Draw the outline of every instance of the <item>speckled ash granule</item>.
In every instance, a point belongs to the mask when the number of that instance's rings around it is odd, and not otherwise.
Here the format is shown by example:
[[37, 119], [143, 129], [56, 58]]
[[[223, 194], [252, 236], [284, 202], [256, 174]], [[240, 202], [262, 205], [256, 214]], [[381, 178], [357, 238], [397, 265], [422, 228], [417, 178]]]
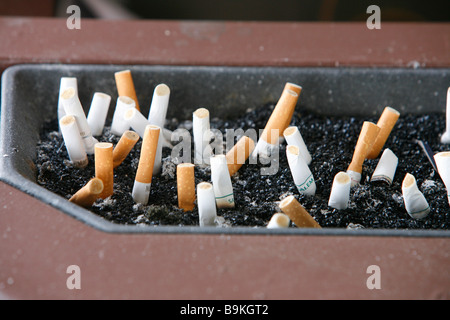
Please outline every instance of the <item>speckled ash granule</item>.
[[[349, 208], [342, 210], [331, 209], [327, 204], [334, 176], [340, 171], [345, 171], [350, 162], [363, 121], [377, 122], [378, 118], [334, 117], [322, 117], [299, 109], [295, 113], [291, 124], [298, 126], [305, 142], [313, 158], [310, 168], [314, 176], [317, 187], [316, 195], [312, 197], [300, 195], [294, 185], [285, 154], [285, 143], [280, 145], [279, 168], [275, 174], [262, 176], [260, 172], [261, 164], [245, 164], [232, 179], [236, 204], [235, 209], [217, 209], [223, 226], [243, 226], [264, 227], [278, 208], [279, 201], [288, 195], [293, 194], [322, 227], [344, 228], [354, 226], [369, 228], [402, 229], [449, 229], [450, 213], [445, 187], [415, 139], [426, 141], [435, 152], [448, 150], [448, 146], [440, 144], [439, 138], [445, 128], [445, 116], [441, 114], [417, 115], [402, 114], [390, 136], [385, 146], [393, 151], [400, 159], [392, 186], [371, 183], [370, 179], [379, 159], [365, 161], [360, 185], [352, 189]], [[198, 213], [196, 208], [191, 212], [184, 212], [178, 208], [175, 166], [170, 156], [172, 150], [163, 148], [163, 169], [161, 174], [153, 178], [148, 206], [135, 204], [130, 196], [138, 163], [141, 142], [139, 141], [124, 162], [114, 172], [114, 195], [105, 200], [98, 200], [91, 209], [93, 213], [119, 224], [176, 225], [183, 226], [198, 225]], [[57, 122], [53, 121], [46, 124], [37, 147], [37, 182], [42, 186], [68, 199], [94, 175], [94, 158], [90, 155], [88, 168], [76, 169], [70, 165], [62, 137], [58, 132]], [[431, 208], [431, 213], [424, 220], [415, 220], [406, 213], [401, 192], [401, 184], [406, 172], [414, 175]], [[211, 128], [219, 129], [225, 135], [226, 129], [259, 129], [264, 127], [273, 109], [272, 103], [244, 114], [233, 122], [211, 118]], [[210, 180], [210, 169], [195, 167], [196, 183]], [[166, 127], [171, 130], [188, 125], [191, 119], [168, 119]], [[119, 138], [109, 133], [108, 121], [103, 136], [97, 140], [116, 144]]]

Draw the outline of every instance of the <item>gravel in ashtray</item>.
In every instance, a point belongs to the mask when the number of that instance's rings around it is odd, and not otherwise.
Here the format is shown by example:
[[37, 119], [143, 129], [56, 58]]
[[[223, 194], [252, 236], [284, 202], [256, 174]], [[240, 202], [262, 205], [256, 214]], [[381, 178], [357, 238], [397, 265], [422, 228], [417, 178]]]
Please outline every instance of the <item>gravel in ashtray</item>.
[[[261, 175], [262, 164], [245, 164], [232, 179], [235, 202], [235, 209], [217, 209], [219, 227], [265, 227], [273, 214], [280, 211], [278, 204], [286, 196], [293, 195], [323, 228], [420, 229], [448, 229], [450, 218], [449, 205], [444, 184], [429, 162], [416, 140], [426, 141], [434, 152], [449, 151], [448, 146], [440, 143], [440, 136], [445, 130], [445, 115], [438, 113], [421, 115], [401, 114], [384, 147], [391, 149], [399, 159], [397, 170], [392, 185], [371, 182], [370, 178], [380, 158], [364, 161], [361, 184], [351, 189], [349, 208], [340, 211], [327, 206], [334, 176], [340, 171], [345, 171], [350, 163], [363, 121], [377, 122], [377, 117], [324, 116], [297, 109], [290, 124], [298, 127], [313, 159], [309, 167], [314, 176], [317, 187], [316, 196], [310, 197], [299, 194], [293, 181], [286, 157], [286, 142], [281, 143], [279, 151], [279, 169], [272, 175]], [[176, 177], [176, 165], [171, 157], [171, 149], [163, 148], [162, 173], [153, 177], [148, 205], [134, 203], [131, 192], [138, 163], [141, 144], [140, 139], [124, 162], [114, 170], [114, 194], [110, 198], [97, 200], [89, 211], [114, 223], [133, 225], [153, 225], [190, 226], [199, 224], [197, 207], [191, 212], [185, 212], [178, 208]], [[68, 199], [95, 175], [93, 156], [89, 155], [89, 165], [81, 170], [71, 166], [57, 123], [54, 119], [46, 123], [37, 146], [37, 183], [47, 189]], [[431, 208], [430, 214], [423, 220], [412, 219], [407, 213], [403, 201], [401, 185], [406, 172], [414, 175]], [[259, 129], [264, 127], [275, 105], [271, 103], [247, 112], [233, 120], [223, 120], [211, 117], [211, 128], [220, 130], [225, 135], [227, 129]], [[193, 132], [191, 119], [174, 119], [167, 120], [166, 129], [173, 130], [183, 127]], [[195, 167], [196, 184], [205, 181], [210, 182], [210, 167]], [[98, 141], [117, 143], [120, 138], [108, 132], [110, 123], [106, 122], [103, 136], [97, 137]]]

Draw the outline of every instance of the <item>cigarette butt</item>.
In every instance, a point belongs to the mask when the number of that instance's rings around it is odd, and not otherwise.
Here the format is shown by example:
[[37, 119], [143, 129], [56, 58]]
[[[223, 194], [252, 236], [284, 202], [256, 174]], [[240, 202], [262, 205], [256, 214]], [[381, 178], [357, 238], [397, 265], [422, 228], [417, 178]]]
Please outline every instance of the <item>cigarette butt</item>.
[[124, 118], [128, 123], [130, 127], [138, 133], [141, 138], [143, 138], [145, 132], [146, 126], [150, 124], [149, 122], [140, 111], [135, 108], [129, 108], [124, 114]]
[[285, 138], [288, 145], [294, 145], [298, 147], [301, 154], [305, 160], [308, 165], [311, 163], [312, 159], [310, 152], [309, 152], [307, 147], [299, 130], [298, 127], [294, 126], [290, 126], [284, 130], [283, 135]]
[[450, 86], [447, 91], [446, 108], [446, 130], [441, 137], [441, 143], [445, 144], [449, 144], [450, 142]]
[[195, 182], [194, 165], [190, 163], [182, 163], [177, 165], [177, 186], [178, 202], [178, 206], [185, 211], [193, 211], [196, 198]]
[[113, 195], [113, 182], [114, 178], [113, 165], [113, 143], [101, 142], [95, 145], [95, 177], [101, 179], [103, 183], [104, 188], [100, 195], [100, 198], [104, 199], [112, 195]]
[[83, 207], [88, 208], [92, 206], [95, 201], [99, 198], [102, 191], [103, 191], [104, 187], [102, 180], [98, 178], [93, 178], [73, 195], [69, 200], [69, 201], [77, 204]]
[[321, 228], [320, 226], [308, 212], [304, 208], [295, 198], [293, 195], [287, 197], [281, 201], [279, 206], [283, 213], [285, 213], [296, 226], [300, 228]]
[[353, 155], [352, 160], [346, 172], [350, 175], [352, 182], [352, 187], [360, 182], [363, 164], [366, 158], [368, 152], [371, 148], [377, 137], [380, 129], [377, 125], [366, 120], [363, 124]]
[[226, 155], [227, 164], [230, 176], [233, 176], [242, 166], [246, 161], [254, 149], [255, 145], [253, 140], [247, 136], [243, 136], [233, 147]]
[[[284, 90], [291, 90], [295, 92], [299, 97], [303, 88], [301, 86], [294, 83], [288, 82], [285, 85]], [[284, 131], [289, 126], [292, 120], [293, 115], [295, 110], [295, 106], [294, 108], [292, 108], [289, 115], [286, 120], [286, 122], [284, 126]], [[281, 132], [283, 132], [282, 130]]]
[[348, 207], [350, 195], [351, 180], [349, 175], [345, 172], [340, 172], [335, 175], [333, 182], [331, 191], [328, 203], [328, 206], [340, 210], [345, 209]]
[[148, 120], [150, 124], [156, 125], [163, 129], [165, 124], [166, 116], [169, 102], [170, 94], [170, 88], [165, 84], [160, 84], [155, 87], [148, 117]]
[[371, 182], [382, 181], [390, 185], [392, 184], [394, 177], [398, 164], [398, 157], [388, 148], [383, 151], [383, 153], [371, 178]]
[[210, 114], [208, 109], [204, 108], [198, 108], [193, 114], [193, 128], [194, 150], [194, 160], [195, 164], [202, 165], [209, 164], [209, 159], [211, 154], [208, 150], [209, 143], [211, 135], [210, 128]]
[[425, 197], [422, 192], [418, 189], [415, 177], [407, 172], [403, 181], [402, 186], [402, 190], [403, 198], [405, 206], [407, 212], [412, 218], [417, 219], [422, 219], [426, 217], [430, 212], [430, 208], [428, 203]]
[[373, 159], [377, 158], [386, 142], [388, 138], [400, 115], [398, 111], [390, 107], [386, 107], [384, 110], [377, 123], [377, 125], [380, 129], [380, 130], [371, 148], [366, 157], [368, 159]]
[[66, 115], [61, 118], [59, 122], [61, 131], [70, 160], [73, 165], [78, 168], [82, 168], [86, 167], [88, 163], [88, 159], [84, 144], [80, 135], [78, 127], [75, 116], [71, 115]]
[[126, 111], [136, 107], [135, 101], [129, 97], [125, 96], [120, 96], [117, 100], [116, 107], [114, 112], [112, 121], [111, 126], [111, 133], [115, 135], [120, 136], [127, 130], [129, 130], [130, 126], [129, 122], [124, 118]]
[[135, 132], [130, 130], [128, 130], [124, 132], [119, 141], [113, 150], [113, 167], [115, 168], [119, 166], [125, 159], [131, 151], [139, 139], [139, 135]]
[[87, 121], [91, 130], [93, 136], [99, 136], [102, 134], [104, 127], [109, 107], [110, 106], [111, 96], [104, 93], [99, 92], [95, 92], [92, 100], [87, 118]]
[[77, 77], [61, 77], [60, 82], [60, 86], [58, 100], [58, 122], [62, 117], [66, 115], [63, 104], [61, 100], [61, 96], [63, 92], [67, 89], [71, 87], [75, 90], [76, 94], [78, 95]]
[[450, 154], [449, 150], [444, 152], [440, 152], [434, 155], [434, 157], [438, 171], [439, 174], [445, 186], [447, 191], [447, 195], [449, 203], [450, 205]]
[[217, 215], [216, 203], [214, 191], [212, 184], [207, 182], [202, 182], [197, 185], [197, 193], [199, 218], [199, 222], [200, 226], [214, 226]]
[[289, 217], [285, 214], [281, 213], [275, 213], [271, 218], [267, 226], [267, 228], [272, 229], [282, 228], [286, 228], [289, 227], [290, 221]]
[[316, 186], [315, 181], [313, 175], [308, 166], [305, 160], [301, 154], [297, 146], [292, 145], [287, 147], [286, 152], [289, 167], [295, 184], [299, 192], [310, 196], [314, 196], [316, 191]]
[[140, 112], [140, 108], [139, 103], [137, 97], [135, 88], [131, 72], [130, 70], [124, 70], [115, 73], [115, 80], [118, 93], [118, 96], [125, 96], [129, 97], [135, 101], [135, 106]]
[[216, 203], [218, 208], [233, 208], [235, 204], [232, 183], [227, 164], [226, 155], [217, 155], [212, 157], [211, 158], [211, 178], [214, 189], [215, 199], [216, 197]]
[[153, 170], [157, 148], [160, 132], [160, 127], [152, 125], [147, 125], [146, 129], [142, 143], [139, 162], [132, 193], [132, 196], [135, 202], [145, 204], [147, 204], [150, 191], [151, 183], [153, 174]]

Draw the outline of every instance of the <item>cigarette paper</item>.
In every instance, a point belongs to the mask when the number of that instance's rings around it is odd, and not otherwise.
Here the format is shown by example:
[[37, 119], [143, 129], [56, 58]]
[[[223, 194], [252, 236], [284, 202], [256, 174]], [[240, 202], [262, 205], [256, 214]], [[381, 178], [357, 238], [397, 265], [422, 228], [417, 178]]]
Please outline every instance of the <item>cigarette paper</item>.
[[333, 182], [328, 204], [330, 207], [341, 210], [347, 208], [349, 203], [350, 194], [351, 182], [350, 176], [345, 172], [340, 172], [335, 175]]
[[136, 203], [140, 203], [146, 205], [148, 201], [153, 173], [153, 169], [157, 150], [158, 141], [160, 133], [160, 128], [156, 126], [152, 125], [148, 125], [145, 132], [142, 143], [139, 162], [134, 183], [132, 194], [133, 199]]
[[450, 86], [447, 91], [446, 110], [446, 130], [442, 136], [441, 137], [441, 142], [445, 144], [449, 144], [450, 142]]
[[449, 203], [450, 205], [450, 151], [445, 151], [447, 152], [440, 152], [438, 153], [434, 156], [438, 170], [438, 172], [445, 186], [447, 191], [447, 195]]
[[264, 156], [269, 156], [278, 143], [280, 136], [286, 128], [286, 124], [289, 120], [289, 118], [293, 112], [298, 100], [298, 94], [294, 91], [289, 89], [285, 89], [282, 94], [275, 107], [263, 131], [251, 156], [255, 158], [258, 154]]
[[[303, 88], [301, 86], [291, 82], [287, 82], [285, 85], [284, 90], [291, 90], [295, 92], [299, 97]], [[292, 119], [293, 113], [294, 115], [295, 108], [292, 108], [289, 115], [286, 120], [286, 122], [282, 131], [280, 132], [282, 132], [287, 128], [289, 127]]]
[[71, 87], [75, 90], [75, 91], [78, 96], [78, 91], [77, 78], [73, 77], [62, 77], [60, 80], [60, 85], [58, 101], [58, 110], [57, 108], [58, 114], [58, 122], [62, 117], [66, 115], [62, 101], [61, 96], [63, 92], [67, 89]]
[[139, 139], [139, 135], [135, 132], [130, 130], [128, 130], [124, 132], [116, 146], [114, 147], [113, 152], [113, 167], [115, 168], [119, 166], [125, 159], [127, 156], [131, 151]]
[[272, 229], [281, 228], [285, 228], [289, 227], [290, 221], [289, 217], [286, 214], [282, 213], [275, 213], [271, 218], [267, 226], [267, 228]]
[[200, 226], [214, 226], [217, 215], [216, 203], [214, 191], [212, 184], [206, 182], [202, 182], [197, 185], [197, 198], [199, 217], [199, 222]]
[[422, 219], [426, 217], [430, 212], [430, 208], [428, 202], [423, 194], [418, 188], [415, 177], [407, 172], [403, 181], [402, 186], [402, 190], [403, 198], [407, 213], [413, 218], [418, 219]]
[[102, 191], [103, 191], [104, 187], [102, 180], [98, 178], [93, 178], [85, 185], [74, 194], [69, 200], [69, 201], [77, 204], [83, 207], [88, 208], [92, 206], [95, 201], [99, 198]]
[[299, 130], [296, 126], [290, 126], [284, 130], [283, 134], [285, 138], [288, 145], [294, 145], [298, 147], [301, 155], [302, 155], [308, 165], [312, 162], [312, 158], [303, 139]]
[[218, 209], [219, 208], [233, 208], [235, 205], [233, 191], [232, 183], [227, 164], [227, 160], [225, 155], [217, 155], [210, 158], [211, 164], [211, 178], [214, 189], [215, 196]]
[[432, 149], [429, 144], [425, 141], [415, 139], [414, 141], [417, 143], [418, 143], [422, 150], [425, 154], [431, 165], [433, 166], [434, 170], [438, 171], [434, 157], [434, 153]]
[[384, 151], [379, 161], [375, 170], [372, 175], [371, 180], [373, 182], [377, 181], [381, 181], [385, 182], [389, 185], [391, 185], [397, 168], [398, 162], [398, 157], [388, 148], [384, 150]]
[[95, 177], [101, 179], [104, 186], [103, 190], [100, 195], [100, 198], [104, 199], [112, 195], [113, 195], [113, 182], [114, 178], [113, 165], [113, 143], [102, 142], [95, 145]]
[[139, 111], [135, 108], [129, 108], [124, 114], [124, 118], [128, 123], [131, 128], [136, 131], [141, 138], [143, 138], [145, 132], [146, 126], [150, 124], [146, 117]]
[[115, 73], [115, 80], [118, 93], [118, 96], [125, 96], [129, 97], [134, 100], [136, 109], [140, 111], [140, 107], [138, 101], [134, 84], [132, 77], [131, 71], [129, 70], [124, 70]]
[[351, 186], [354, 186], [360, 182], [361, 178], [362, 171], [362, 167], [367, 155], [368, 151], [371, 150], [373, 144], [378, 135], [380, 128], [375, 124], [366, 120], [363, 124], [353, 155], [352, 160], [346, 172], [350, 175], [352, 182]]
[[[165, 84], [160, 84], [155, 87], [150, 108], [148, 119], [149, 123], [160, 127], [164, 134], [160, 134], [160, 140], [158, 146], [158, 153], [162, 155], [162, 147], [172, 147], [170, 142], [171, 136], [166, 137], [166, 129], [164, 129], [168, 107], [170, 95], [170, 88]], [[160, 165], [155, 165], [154, 174], [160, 171]], [[157, 156], [158, 159], [162, 156]]]
[[178, 202], [178, 206], [185, 211], [193, 211], [196, 198], [194, 165], [190, 163], [182, 163], [177, 165], [177, 186]]
[[75, 89], [71, 87], [67, 89], [62, 93], [61, 97], [64, 107], [66, 115], [71, 115], [75, 116], [77, 123], [80, 135], [84, 144], [86, 152], [89, 154], [94, 154], [94, 146], [98, 141], [93, 137], [82, 106]]
[[80, 135], [78, 127], [75, 116], [71, 115], [66, 115], [61, 118], [59, 122], [61, 131], [70, 160], [75, 167], [81, 168], [85, 167], [88, 163], [88, 159], [85, 148], [84, 144]]
[[297, 188], [300, 193], [305, 194], [311, 196], [315, 195], [316, 190], [316, 186], [314, 178], [305, 160], [301, 154], [298, 147], [292, 145], [287, 147], [286, 152], [288, 162], [293, 179], [295, 184]]
[[111, 133], [120, 137], [127, 129], [128, 131], [130, 127], [129, 122], [125, 120], [124, 116], [127, 110], [132, 109], [130, 108], [135, 108], [135, 101], [129, 97], [125, 96], [120, 96], [117, 100], [116, 106], [111, 125]]
[[373, 159], [377, 158], [386, 142], [388, 138], [400, 115], [398, 111], [390, 107], [386, 107], [384, 110], [377, 123], [377, 125], [380, 129], [380, 130], [371, 148], [366, 157], [368, 159]]
[[243, 136], [233, 147], [226, 155], [227, 163], [230, 176], [233, 176], [242, 166], [246, 161], [252, 152], [254, 148], [255, 144], [253, 140], [247, 136]]
[[295, 198], [293, 195], [287, 197], [280, 202], [279, 206], [283, 213], [285, 213], [296, 226], [300, 228], [321, 228], [319, 224], [315, 220]]
[[93, 136], [98, 136], [102, 135], [109, 107], [110, 106], [111, 96], [100, 92], [96, 92], [93, 97], [87, 118], [87, 121], [90, 128]]
[[205, 108], [198, 108], [193, 114], [193, 128], [194, 150], [194, 158], [195, 164], [202, 165], [209, 164], [209, 159], [211, 155], [208, 148], [211, 136], [210, 127], [210, 119], [209, 110]]

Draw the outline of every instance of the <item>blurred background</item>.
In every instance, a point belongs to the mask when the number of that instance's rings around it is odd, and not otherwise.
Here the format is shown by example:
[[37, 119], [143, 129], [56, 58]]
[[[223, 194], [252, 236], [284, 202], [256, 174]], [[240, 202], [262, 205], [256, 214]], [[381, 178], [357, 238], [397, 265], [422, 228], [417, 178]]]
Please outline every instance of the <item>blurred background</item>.
[[66, 9], [70, 5], [78, 5], [81, 10], [81, 16], [87, 18], [110, 19], [153, 19], [176, 20], [227, 20], [250, 21], [366, 21], [370, 14], [366, 13], [367, 7], [371, 5], [378, 5], [381, 10], [381, 21], [448, 22], [450, 17], [450, 0], [432, 0], [428, 1], [416, 0], [385, 0], [381, 1], [371, 0], [214, 0], [86, 0], [0, 0], [0, 15], [11, 16], [67, 17]]

